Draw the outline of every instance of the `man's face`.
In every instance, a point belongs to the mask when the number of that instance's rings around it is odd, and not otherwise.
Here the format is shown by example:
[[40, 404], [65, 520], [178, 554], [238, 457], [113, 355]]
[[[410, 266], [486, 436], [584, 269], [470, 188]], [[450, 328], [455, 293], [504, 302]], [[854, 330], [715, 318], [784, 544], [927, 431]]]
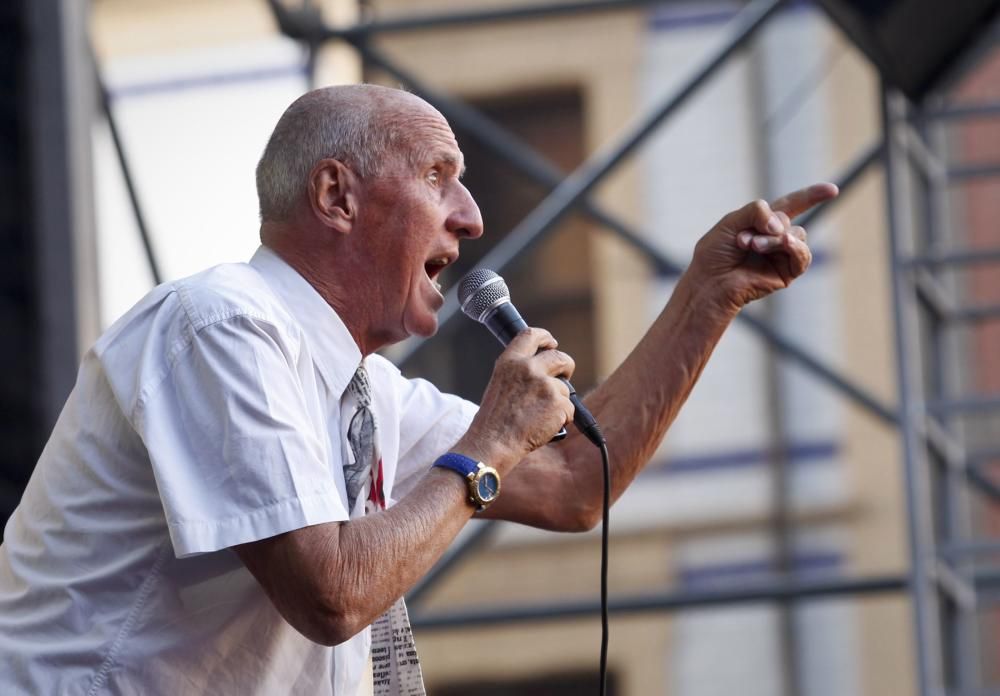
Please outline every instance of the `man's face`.
[[358, 211], [359, 231], [366, 236], [364, 242], [368, 259], [367, 266], [376, 277], [367, 279], [371, 296], [381, 303], [370, 308], [373, 329], [381, 343], [397, 342], [411, 335], [431, 336], [438, 328], [437, 313], [444, 301], [437, 280], [441, 271], [457, 259], [459, 242], [462, 238], [476, 238], [482, 235], [482, 220], [478, 206], [459, 179], [464, 167], [464, 161], [452, 131], [442, 116], [427, 107], [406, 120], [411, 136], [407, 152], [382, 168], [382, 173], [363, 184]]

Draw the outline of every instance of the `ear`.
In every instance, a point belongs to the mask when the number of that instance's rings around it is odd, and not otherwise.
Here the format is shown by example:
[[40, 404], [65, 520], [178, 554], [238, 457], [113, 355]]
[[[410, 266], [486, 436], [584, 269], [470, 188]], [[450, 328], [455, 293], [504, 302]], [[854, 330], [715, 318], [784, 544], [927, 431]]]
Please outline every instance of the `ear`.
[[327, 227], [342, 234], [349, 234], [356, 219], [359, 180], [351, 169], [336, 159], [323, 159], [316, 163], [309, 175], [308, 196], [311, 209], [314, 215]]

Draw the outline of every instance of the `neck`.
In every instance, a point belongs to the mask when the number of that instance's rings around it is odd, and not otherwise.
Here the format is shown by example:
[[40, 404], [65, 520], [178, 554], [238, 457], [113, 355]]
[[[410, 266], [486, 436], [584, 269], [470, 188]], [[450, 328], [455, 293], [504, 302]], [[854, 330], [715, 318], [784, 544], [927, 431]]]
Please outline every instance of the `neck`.
[[338, 315], [349, 331], [363, 356], [373, 353], [390, 341], [378, 339], [369, 310], [369, 304], [359, 299], [357, 291], [359, 284], [353, 281], [353, 275], [350, 271], [352, 260], [346, 245], [337, 245], [335, 241], [328, 244], [308, 244], [309, 235], [293, 225], [265, 221], [261, 228], [261, 241], [304, 278]]

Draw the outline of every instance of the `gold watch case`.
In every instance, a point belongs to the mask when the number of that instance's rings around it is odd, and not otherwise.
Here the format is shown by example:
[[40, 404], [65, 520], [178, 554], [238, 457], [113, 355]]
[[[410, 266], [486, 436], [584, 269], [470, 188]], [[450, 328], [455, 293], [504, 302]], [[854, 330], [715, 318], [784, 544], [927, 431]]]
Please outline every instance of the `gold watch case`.
[[497, 470], [478, 461], [476, 470], [467, 474], [466, 478], [469, 491], [469, 500], [476, 508], [477, 512], [481, 512], [496, 500], [499, 494], [501, 485], [500, 478]]

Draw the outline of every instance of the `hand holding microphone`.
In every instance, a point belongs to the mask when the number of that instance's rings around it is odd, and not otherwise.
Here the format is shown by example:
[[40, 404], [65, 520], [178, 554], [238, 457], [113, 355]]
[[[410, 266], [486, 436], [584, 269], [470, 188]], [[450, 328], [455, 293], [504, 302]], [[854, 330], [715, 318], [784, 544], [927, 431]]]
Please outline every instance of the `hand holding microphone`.
[[[459, 285], [458, 296], [461, 307], [465, 314], [476, 321], [485, 325], [503, 346], [508, 346], [519, 334], [527, 329], [527, 325], [511, 302], [509, 290], [502, 277], [488, 269], [475, 269], [466, 275]], [[572, 385], [565, 376], [559, 376], [569, 391], [569, 398], [574, 407], [573, 421], [579, 430], [595, 445], [600, 446], [604, 439], [597, 422], [578, 396]], [[561, 430], [554, 439], [565, 437], [565, 431]]]

